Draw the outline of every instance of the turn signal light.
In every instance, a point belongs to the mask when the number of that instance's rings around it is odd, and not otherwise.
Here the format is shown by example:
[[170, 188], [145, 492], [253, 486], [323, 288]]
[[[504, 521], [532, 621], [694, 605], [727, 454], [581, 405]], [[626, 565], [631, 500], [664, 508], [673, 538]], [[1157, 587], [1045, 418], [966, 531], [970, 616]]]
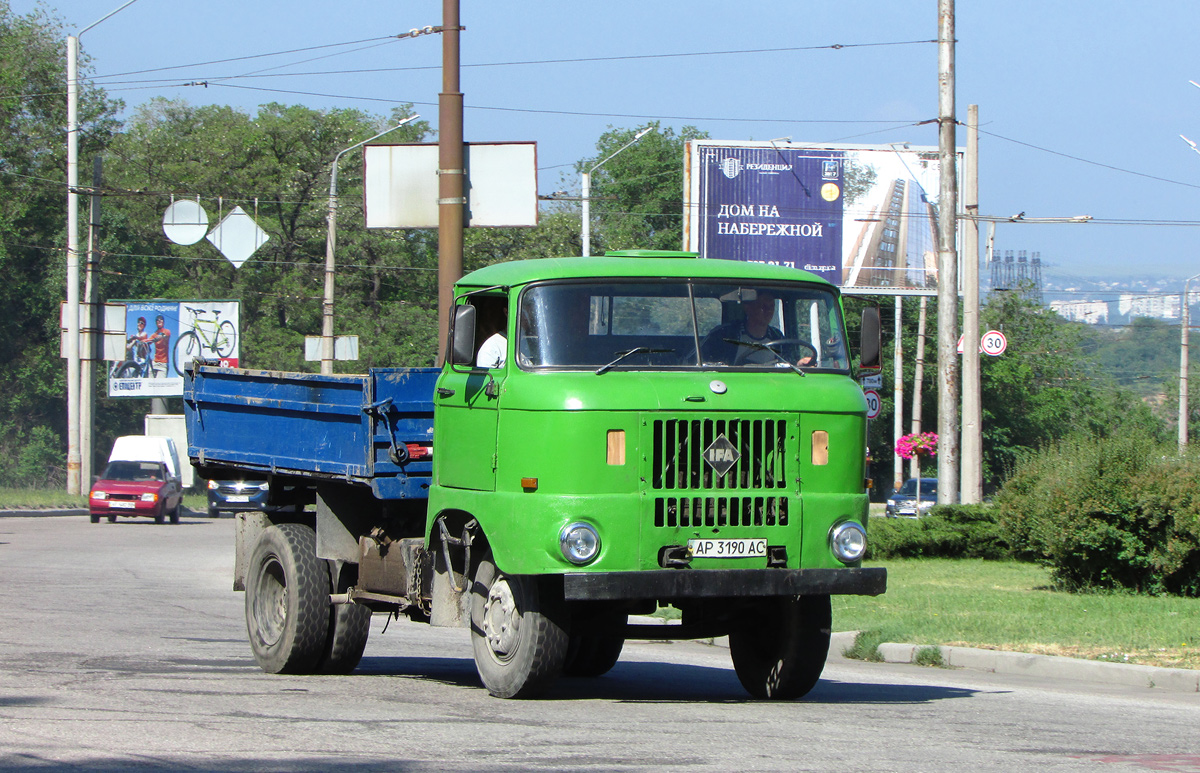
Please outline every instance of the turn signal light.
[[538, 479], [535, 477], [523, 477], [521, 480], [521, 487], [527, 491], [535, 491], [538, 487]]

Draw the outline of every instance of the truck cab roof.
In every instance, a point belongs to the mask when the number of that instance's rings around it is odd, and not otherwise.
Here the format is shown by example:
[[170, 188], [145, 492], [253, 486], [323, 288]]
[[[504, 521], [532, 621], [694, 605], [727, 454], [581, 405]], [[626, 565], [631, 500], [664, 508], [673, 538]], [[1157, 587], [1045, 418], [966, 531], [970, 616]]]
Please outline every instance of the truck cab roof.
[[470, 273], [460, 279], [457, 286], [475, 288], [501, 286], [512, 287], [544, 280], [598, 278], [643, 278], [655, 276], [677, 278], [708, 278], [756, 281], [804, 281], [822, 285], [837, 291], [835, 287], [816, 274], [787, 267], [737, 261], [699, 258], [696, 253], [671, 251], [642, 250], [612, 251], [601, 257], [575, 257], [520, 260], [493, 264]]

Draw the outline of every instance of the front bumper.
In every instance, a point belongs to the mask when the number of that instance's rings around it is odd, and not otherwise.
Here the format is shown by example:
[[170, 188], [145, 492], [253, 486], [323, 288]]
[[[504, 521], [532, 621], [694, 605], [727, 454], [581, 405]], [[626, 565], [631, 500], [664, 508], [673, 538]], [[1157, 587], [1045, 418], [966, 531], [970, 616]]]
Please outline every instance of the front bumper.
[[817, 595], [880, 595], [886, 591], [886, 568], [843, 568], [773, 569], [674, 569], [620, 572], [572, 573], [562, 575], [566, 600], [668, 600], [672, 599]]

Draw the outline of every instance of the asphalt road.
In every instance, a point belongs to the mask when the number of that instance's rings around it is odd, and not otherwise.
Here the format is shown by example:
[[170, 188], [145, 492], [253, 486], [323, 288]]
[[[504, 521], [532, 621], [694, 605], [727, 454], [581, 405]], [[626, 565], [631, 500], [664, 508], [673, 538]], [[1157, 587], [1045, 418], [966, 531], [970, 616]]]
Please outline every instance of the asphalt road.
[[241, 593], [232, 592], [233, 521], [192, 517], [175, 526], [132, 520], [94, 525], [78, 517], [0, 517], [0, 770], [43, 771], [118, 770], [287, 771], [583, 770], [1042, 771], [1200, 770], [1200, 694], [832, 659], [819, 686], [804, 700], [792, 703], [749, 701], [732, 672], [727, 650], [694, 642], [630, 643], [616, 668], [603, 678], [562, 680], [548, 699], [530, 702], [495, 700], [478, 686], [466, 631], [432, 628], [376, 617], [364, 661], [349, 677], [283, 677], [264, 674], [255, 666], [245, 640]]

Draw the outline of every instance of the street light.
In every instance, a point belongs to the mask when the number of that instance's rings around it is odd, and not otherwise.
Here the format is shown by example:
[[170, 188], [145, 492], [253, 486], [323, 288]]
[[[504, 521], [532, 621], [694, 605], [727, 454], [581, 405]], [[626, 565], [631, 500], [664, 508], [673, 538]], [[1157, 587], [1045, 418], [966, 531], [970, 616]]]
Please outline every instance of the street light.
[[76, 35], [67, 37], [67, 244], [66, 331], [65, 354], [67, 361], [67, 421], [68, 425], [67, 492], [71, 494], [84, 494], [87, 489], [81, 478], [81, 369], [79, 345], [80, 334], [79, 319], [80, 313], [78, 219], [78, 59], [79, 39], [83, 34], [135, 2], [129, 0], [122, 5], [83, 29]]
[[371, 137], [342, 150], [336, 155], [332, 164], [327, 219], [327, 241], [322, 324], [321, 361], [320, 374], [331, 375], [333, 371], [334, 349], [333, 320], [334, 282], [336, 265], [335, 258], [338, 164], [344, 154], [375, 140], [416, 119], [420, 116], [416, 114], [408, 117], [391, 127]]
[[591, 175], [602, 165], [637, 142], [648, 133], [654, 130], [655, 126], [649, 126], [635, 134], [632, 140], [610, 155], [594, 165], [586, 172], [582, 173], [581, 185], [582, 215], [582, 252], [584, 257], [590, 257], [590, 187]]
[[1189, 290], [1190, 282], [1200, 277], [1199, 273], [1188, 278], [1185, 282], [1181, 312], [1181, 338], [1180, 361], [1178, 437], [1178, 446], [1180, 453], [1185, 452], [1188, 444], [1188, 396], [1189, 344]]

